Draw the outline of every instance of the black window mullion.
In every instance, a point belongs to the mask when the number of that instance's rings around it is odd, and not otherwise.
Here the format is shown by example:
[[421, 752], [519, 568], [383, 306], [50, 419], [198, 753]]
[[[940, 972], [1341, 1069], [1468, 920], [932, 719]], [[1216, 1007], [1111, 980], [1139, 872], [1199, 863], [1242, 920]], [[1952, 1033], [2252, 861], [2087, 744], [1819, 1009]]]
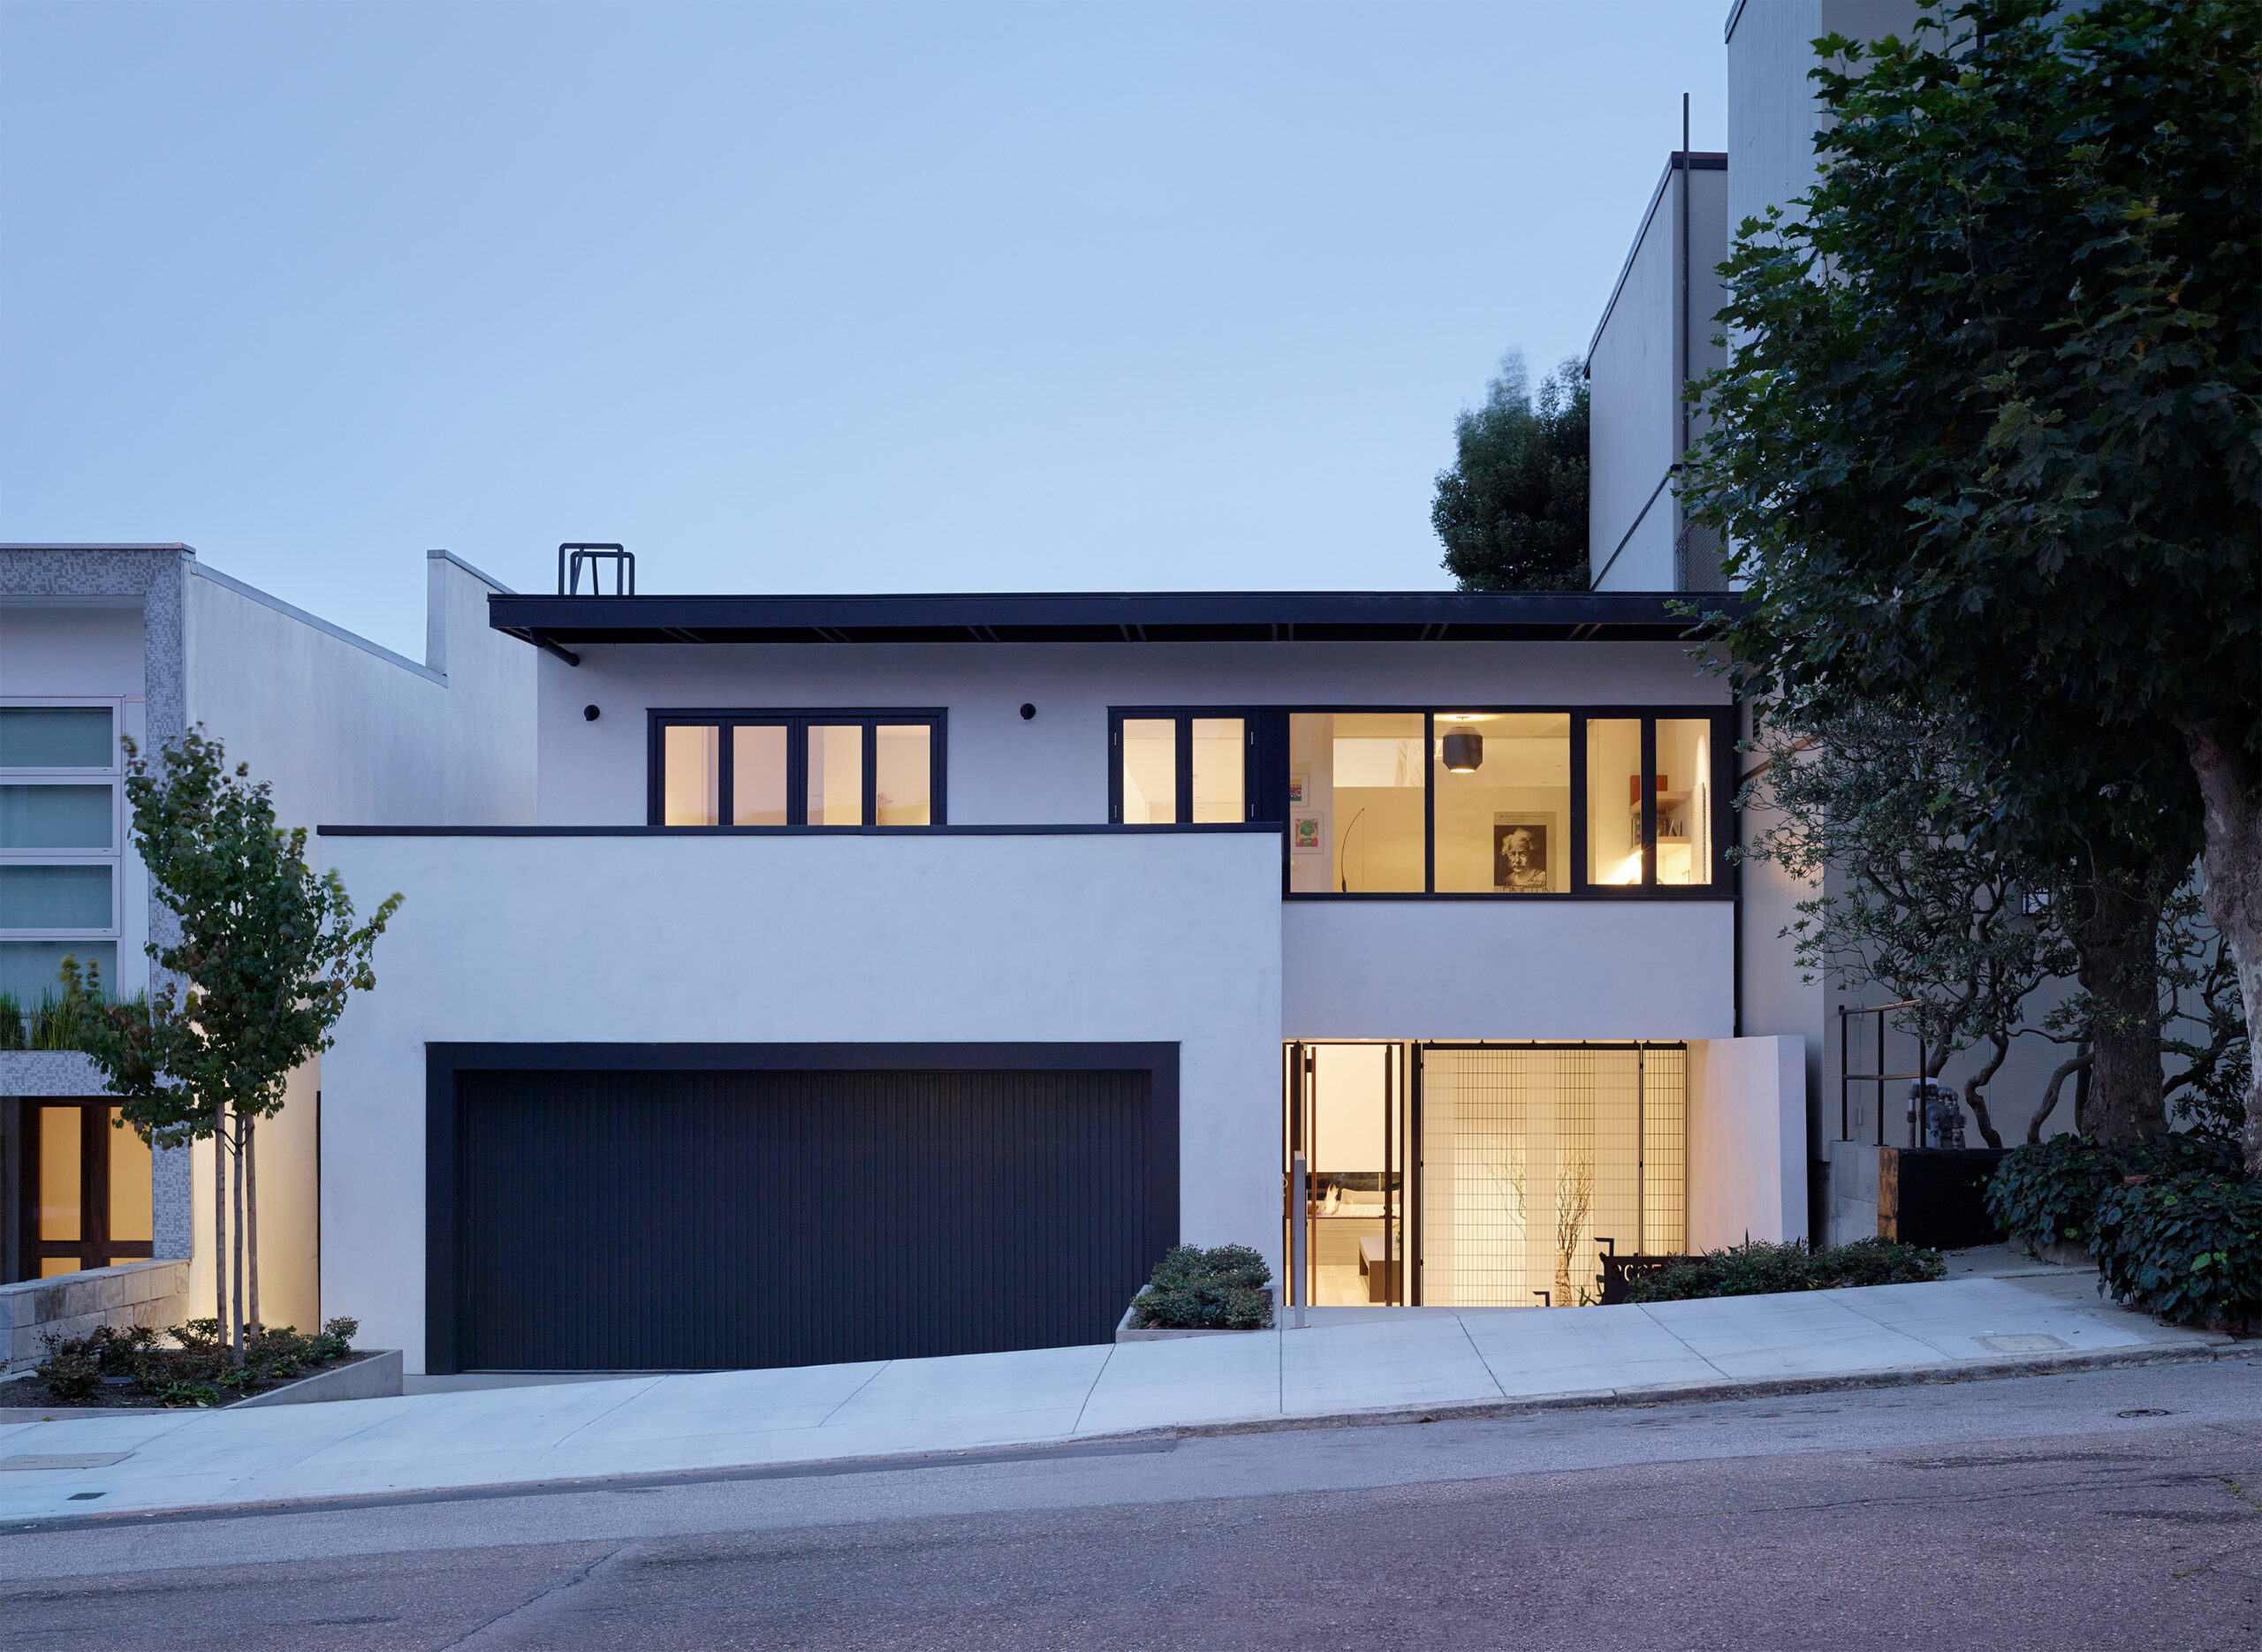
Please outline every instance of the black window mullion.
[[1109, 721], [1109, 802], [1110, 823], [1122, 824], [1124, 755], [1122, 732], [1123, 716], [1120, 712], [1111, 711]]
[[1657, 838], [1657, 787], [1655, 776], [1657, 762], [1657, 718], [1646, 716], [1641, 719], [1640, 757], [1642, 799], [1643, 865], [1642, 888], [1653, 890], [1657, 886], [1656, 847]]
[[1434, 713], [1424, 711], [1423, 716], [1423, 731], [1422, 755], [1424, 813], [1423, 827], [1425, 874], [1423, 893], [1435, 893], [1435, 857], [1434, 822], [1436, 801], [1434, 791]]
[[717, 725], [717, 825], [727, 826], [735, 824], [734, 744], [734, 731], [738, 724], [726, 720]]
[[787, 739], [786, 788], [786, 823], [791, 826], [807, 826], [807, 718], [792, 717], [785, 720]]
[[866, 719], [862, 724], [862, 825], [877, 826], [877, 719]]
[[1569, 754], [1570, 798], [1568, 816], [1570, 842], [1565, 846], [1570, 857], [1571, 876], [1568, 890], [1575, 894], [1586, 894], [1590, 890], [1587, 750], [1587, 716], [1575, 712], [1570, 718], [1571, 740]]

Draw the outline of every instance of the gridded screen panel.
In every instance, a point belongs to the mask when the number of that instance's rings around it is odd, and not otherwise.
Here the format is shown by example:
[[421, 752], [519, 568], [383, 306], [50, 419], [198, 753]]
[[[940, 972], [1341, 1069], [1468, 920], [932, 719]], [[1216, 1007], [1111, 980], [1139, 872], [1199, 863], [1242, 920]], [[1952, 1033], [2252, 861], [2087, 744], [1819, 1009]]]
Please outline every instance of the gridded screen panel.
[[1669, 1127], [1673, 1133], [1673, 1235], [1677, 1247], [1681, 1235], [1679, 1065], [1669, 1081], [1674, 1110], [1647, 1128], [1643, 1062], [1661, 1053], [1627, 1047], [1521, 1048], [1423, 1049], [1422, 1174], [1423, 1301], [1441, 1306], [1535, 1306], [1542, 1300], [1567, 1306], [1598, 1296], [1598, 1236], [1609, 1238], [1620, 1253], [1663, 1247], [1645, 1240], [1644, 1147]]
[[1678, 1046], [1644, 1050], [1643, 1083], [1643, 1252], [1653, 1254], [1683, 1254], [1687, 1248], [1686, 1148], [1686, 1049]]

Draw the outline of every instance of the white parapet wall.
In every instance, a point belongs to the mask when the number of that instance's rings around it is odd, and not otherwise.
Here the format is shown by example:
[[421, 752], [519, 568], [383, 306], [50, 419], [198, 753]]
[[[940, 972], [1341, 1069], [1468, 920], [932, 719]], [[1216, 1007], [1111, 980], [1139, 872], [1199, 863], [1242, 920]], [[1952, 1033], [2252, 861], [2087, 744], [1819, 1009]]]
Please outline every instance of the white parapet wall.
[[365, 909], [397, 890], [406, 900], [376, 953], [376, 989], [355, 998], [323, 1065], [323, 1311], [355, 1316], [371, 1345], [403, 1347], [410, 1372], [424, 1370], [427, 1044], [436, 1042], [568, 1044], [1170, 1042], [1179, 1047], [1180, 1229], [1184, 1243], [1252, 1243], [1279, 1260], [1280, 845], [1272, 832], [1195, 830], [741, 836], [634, 833], [323, 837], [323, 853]]
[[1687, 1141], [1689, 1249], [1698, 1253], [1753, 1240], [1781, 1241], [1807, 1234], [1805, 1042], [1791, 1035], [1692, 1041], [1689, 1047]]

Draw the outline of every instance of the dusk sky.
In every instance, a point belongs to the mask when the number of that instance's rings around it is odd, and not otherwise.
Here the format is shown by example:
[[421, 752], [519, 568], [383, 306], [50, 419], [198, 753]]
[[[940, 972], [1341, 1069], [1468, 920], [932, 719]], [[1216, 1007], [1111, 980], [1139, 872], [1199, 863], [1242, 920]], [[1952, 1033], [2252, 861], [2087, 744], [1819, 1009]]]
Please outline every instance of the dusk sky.
[[1693, 92], [1696, 147], [1724, 148], [1724, 0], [1585, 0], [1478, 5], [45, 4], [13, 0], [0, 21], [0, 540], [189, 542], [210, 565], [421, 658], [424, 549], [444, 546], [520, 589], [549, 589], [559, 540], [625, 540], [648, 591], [1444, 587], [1428, 507], [1454, 421], [1514, 346], [1540, 372], [1585, 348]]

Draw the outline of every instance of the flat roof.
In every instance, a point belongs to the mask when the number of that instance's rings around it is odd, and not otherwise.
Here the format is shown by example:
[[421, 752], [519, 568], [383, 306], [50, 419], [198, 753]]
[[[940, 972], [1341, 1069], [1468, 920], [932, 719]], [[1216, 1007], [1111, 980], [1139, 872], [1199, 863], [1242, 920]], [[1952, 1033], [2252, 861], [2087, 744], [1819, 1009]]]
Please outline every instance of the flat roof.
[[1125, 643], [1173, 641], [1317, 641], [1678, 640], [1692, 625], [1668, 605], [1695, 600], [1718, 607], [1721, 594], [1372, 592], [1196, 592], [795, 595], [549, 595], [498, 594], [489, 596], [490, 626], [539, 645], [619, 643]]

